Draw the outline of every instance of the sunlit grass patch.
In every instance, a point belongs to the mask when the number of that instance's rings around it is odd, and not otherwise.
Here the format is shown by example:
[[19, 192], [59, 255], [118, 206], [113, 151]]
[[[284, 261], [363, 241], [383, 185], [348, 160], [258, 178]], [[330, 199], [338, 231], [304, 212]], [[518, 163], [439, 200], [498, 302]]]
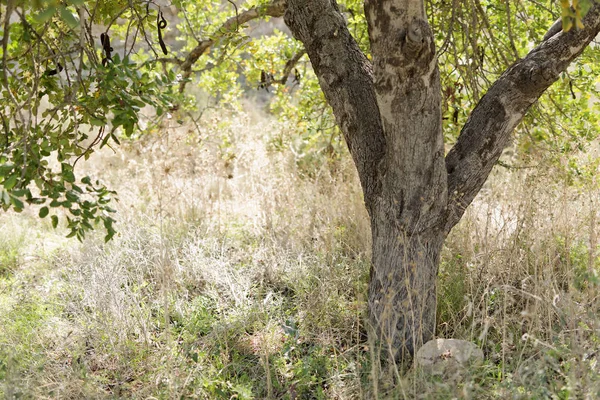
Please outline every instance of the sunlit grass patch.
[[381, 383], [373, 367], [380, 349], [366, 338], [366, 298], [369, 273], [370, 227], [351, 160], [343, 154], [332, 171], [324, 161], [310, 175], [299, 169], [294, 155], [284, 149], [271, 150], [263, 131], [274, 128], [261, 119], [249, 130], [243, 116], [230, 124], [244, 139], [229, 142], [225, 151], [237, 157], [225, 160], [219, 143], [192, 146], [181, 130], [152, 135], [137, 143], [126, 143], [118, 153], [107, 152], [85, 167], [94, 175], [102, 173], [119, 193], [116, 237], [105, 245], [101, 232], [93, 233], [82, 243], [70, 240], [30, 215], [1, 216], [0, 250], [10, 266], [0, 278], [0, 384], [3, 396], [66, 398], [335, 399], [382, 398], [416, 399], [473, 398], [593, 398], [600, 390], [597, 350], [599, 346], [598, 253], [594, 243], [593, 205], [581, 199], [599, 194], [559, 184], [550, 185], [545, 176], [499, 172], [447, 240], [439, 272], [438, 335], [473, 341], [485, 351], [484, 364], [455, 376], [435, 377], [412, 369], [402, 376]]

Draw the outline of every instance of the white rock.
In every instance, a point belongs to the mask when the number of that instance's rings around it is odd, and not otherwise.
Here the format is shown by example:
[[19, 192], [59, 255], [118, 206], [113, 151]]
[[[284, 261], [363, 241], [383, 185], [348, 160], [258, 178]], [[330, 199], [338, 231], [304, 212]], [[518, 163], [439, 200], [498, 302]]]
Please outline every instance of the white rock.
[[472, 342], [455, 339], [435, 339], [426, 343], [418, 350], [414, 360], [416, 366], [429, 373], [436, 374], [454, 373], [470, 365], [482, 362], [484, 358], [483, 351]]

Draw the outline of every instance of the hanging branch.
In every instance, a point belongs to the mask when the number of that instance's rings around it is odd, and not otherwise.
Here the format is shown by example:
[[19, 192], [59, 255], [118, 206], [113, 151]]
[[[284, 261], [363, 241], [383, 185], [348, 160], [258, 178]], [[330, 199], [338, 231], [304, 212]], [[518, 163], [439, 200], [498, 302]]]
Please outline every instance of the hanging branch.
[[183, 72], [183, 78], [178, 91], [183, 92], [188, 80], [192, 73], [192, 68], [199, 58], [213, 46], [217, 41], [228, 33], [235, 31], [242, 25], [250, 21], [264, 16], [279, 17], [283, 16], [285, 9], [285, 0], [275, 0], [267, 5], [259, 7], [254, 7], [237, 14], [237, 6], [236, 9], [236, 16], [230, 18], [212, 35], [211, 39], [206, 39], [199, 41], [198, 45], [187, 55], [185, 59], [179, 66]]

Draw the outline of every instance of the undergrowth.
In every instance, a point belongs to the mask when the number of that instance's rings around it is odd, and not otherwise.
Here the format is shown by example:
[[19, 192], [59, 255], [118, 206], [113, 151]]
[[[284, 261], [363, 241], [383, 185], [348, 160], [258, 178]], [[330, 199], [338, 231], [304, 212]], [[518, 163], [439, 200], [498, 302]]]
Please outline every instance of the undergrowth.
[[379, 382], [372, 372], [373, 349], [364, 335], [365, 301], [369, 269], [369, 226], [354, 168], [347, 154], [330, 161], [325, 154], [309, 174], [299, 155], [271, 145], [271, 139], [290, 136], [259, 115], [227, 120], [214, 115], [201, 132], [168, 125], [134, 143], [125, 143], [117, 153], [105, 152], [83, 168], [109, 182], [119, 193], [117, 236], [105, 245], [100, 232], [80, 243], [64, 238], [65, 231], [55, 231], [31, 209], [31, 213], [0, 215], [0, 398], [42, 398], [357, 399], [361, 398], [438, 399], [462, 398], [483, 399], [591, 399], [600, 397], [598, 354], [600, 343], [599, 253], [596, 233], [598, 189], [571, 187], [539, 171], [498, 171], [447, 240], [439, 275], [438, 336], [471, 340], [483, 348], [486, 362], [455, 379], [442, 379], [412, 370], [395, 382]]

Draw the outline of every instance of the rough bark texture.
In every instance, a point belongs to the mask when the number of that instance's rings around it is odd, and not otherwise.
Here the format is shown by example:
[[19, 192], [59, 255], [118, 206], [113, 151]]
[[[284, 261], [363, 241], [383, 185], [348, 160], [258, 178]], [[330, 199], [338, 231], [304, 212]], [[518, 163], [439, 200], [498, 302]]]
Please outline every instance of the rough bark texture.
[[328, 0], [288, 0], [284, 20], [296, 38], [303, 42], [328, 103], [332, 106], [338, 124], [343, 133], [353, 159], [357, 167], [362, 186], [367, 207], [370, 211], [372, 200], [380, 190], [378, 179], [378, 165], [385, 153], [385, 142], [372, 80], [372, 67], [348, 31], [345, 21], [334, 3]]
[[433, 229], [439, 229], [439, 219], [446, 205], [446, 176], [442, 130], [440, 77], [436, 59], [433, 35], [425, 19], [421, 0], [386, 2], [370, 0], [365, 3], [374, 67], [374, 84], [387, 147], [385, 159], [381, 166], [382, 193], [377, 202], [377, 209], [382, 213], [380, 217], [394, 220], [402, 233], [410, 236]]
[[349, 32], [334, 0], [287, 0], [285, 20], [296, 38], [303, 42], [326, 98], [333, 110], [357, 167], [371, 221], [373, 249], [369, 302], [370, 321], [380, 343], [395, 360], [403, 360], [435, 334], [436, 277], [443, 241], [482, 186], [526, 111], [584, 49], [600, 30], [600, 6], [594, 6], [585, 19], [585, 30], [554, 34], [504, 73], [481, 100], [466, 123], [456, 144], [444, 159], [439, 73], [432, 32], [426, 20], [423, 0], [365, 0], [365, 6], [373, 59], [373, 68], [359, 49]]
[[432, 33], [425, 19], [422, 2], [418, 0], [393, 8], [391, 18], [389, 5], [382, 7], [374, 1], [366, 5], [374, 64], [374, 76], [368, 61], [349, 33], [335, 3], [328, 0], [288, 0], [285, 20], [296, 38], [303, 42], [326, 97], [333, 109], [358, 169], [371, 221], [373, 237], [373, 263], [369, 293], [370, 322], [382, 345], [396, 358], [405, 353], [412, 354], [415, 348], [432, 337], [434, 332], [436, 299], [435, 278], [444, 237], [441, 220], [445, 212], [447, 191], [441, 123], [441, 92]]
[[381, 343], [393, 358], [402, 359], [433, 337], [435, 330], [436, 292], [436, 279], [439, 257], [445, 236], [440, 229], [447, 202], [447, 190], [441, 115], [441, 89], [433, 36], [426, 19], [422, 1], [386, 1], [366, 0], [365, 7], [374, 65], [374, 84], [387, 147], [385, 159], [380, 165], [381, 193], [376, 200], [371, 217], [373, 244], [371, 279], [369, 289], [369, 311], [370, 321]]
[[382, 349], [386, 352], [382, 355], [398, 361], [409, 359], [418, 348], [433, 337], [435, 333], [436, 309], [436, 276], [445, 235], [433, 230], [417, 233], [406, 232], [399, 229], [395, 221], [382, 219], [378, 220], [372, 219], [373, 250], [369, 289], [369, 317], [370, 323]]

